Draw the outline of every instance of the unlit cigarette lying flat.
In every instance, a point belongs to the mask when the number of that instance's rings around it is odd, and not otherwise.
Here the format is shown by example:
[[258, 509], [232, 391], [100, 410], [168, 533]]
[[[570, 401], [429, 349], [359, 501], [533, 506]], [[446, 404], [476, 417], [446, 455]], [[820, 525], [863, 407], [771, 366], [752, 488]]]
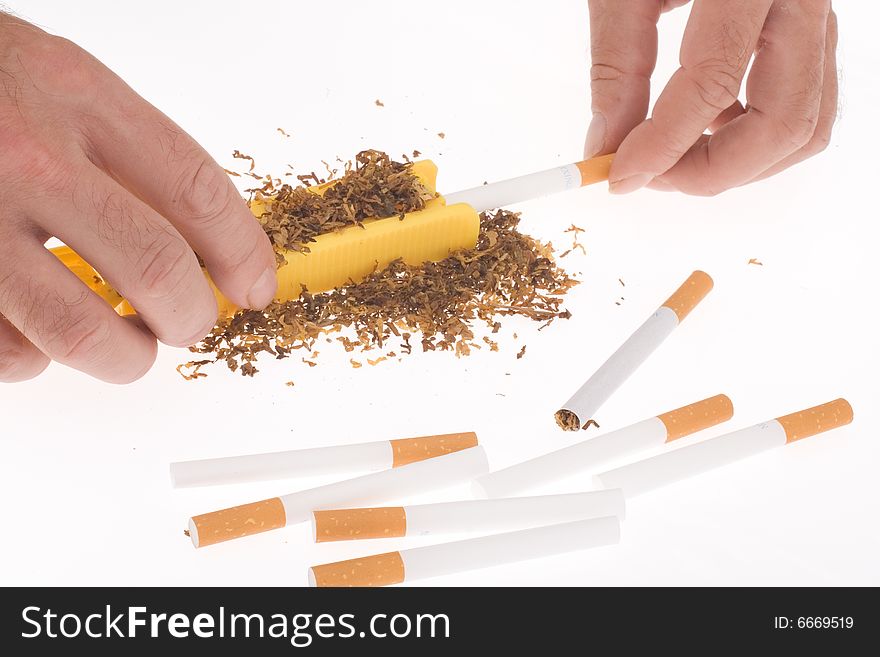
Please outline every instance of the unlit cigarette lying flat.
[[316, 566], [309, 569], [309, 582], [311, 586], [328, 587], [351, 587], [382, 586], [482, 568], [618, 543], [620, 534], [618, 519], [612, 517], [579, 521], [493, 535], [472, 539], [386, 553]]
[[495, 209], [519, 202], [529, 200], [607, 180], [613, 155], [603, 155], [595, 158], [476, 187], [458, 192], [443, 195], [448, 207], [458, 203], [466, 203], [479, 212]]
[[575, 430], [593, 417], [595, 413], [685, 318], [713, 287], [713, 281], [709, 275], [701, 271], [695, 271], [621, 346], [581, 387], [556, 414], [557, 423], [564, 429]]
[[839, 399], [834, 401], [781, 417], [747, 428], [608, 471], [596, 476], [597, 483], [608, 488], [622, 488], [626, 496], [630, 497], [747, 457], [762, 451], [824, 432], [850, 423], [853, 418], [852, 408], [846, 400]]
[[479, 440], [473, 431], [440, 435], [317, 448], [171, 463], [170, 470], [173, 487], [204, 486], [337, 473], [366, 472], [391, 468], [476, 446]]
[[729, 420], [733, 414], [733, 405], [729, 398], [722, 394], [659, 415], [618, 430], [592, 438], [576, 444], [477, 478], [473, 484], [474, 493], [480, 497], [503, 497], [580, 472], [595, 471], [613, 459], [652, 448]]
[[316, 542], [322, 542], [466, 532], [493, 533], [603, 517], [624, 518], [625, 502], [621, 491], [602, 490], [581, 493], [486, 500], [471, 500], [436, 504], [390, 507], [326, 510], [314, 511], [312, 520], [313, 536]]
[[481, 445], [429, 459], [415, 462], [400, 467], [282, 496], [195, 516], [189, 520], [188, 531], [194, 546], [201, 547], [274, 529], [309, 520], [313, 510], [339, 507], [343, 505], [360, 505], [378, 503], [468, 481], [486, 472], [488, 468], [485, 452]]

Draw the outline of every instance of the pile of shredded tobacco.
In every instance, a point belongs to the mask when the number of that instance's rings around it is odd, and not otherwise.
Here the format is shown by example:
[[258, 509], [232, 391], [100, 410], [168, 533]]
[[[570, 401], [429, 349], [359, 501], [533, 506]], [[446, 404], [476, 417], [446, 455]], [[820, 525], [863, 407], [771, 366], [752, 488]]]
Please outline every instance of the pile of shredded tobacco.
[[[348, 162], [343, 175], [321, 195], [309, 191], [307, 187], [328, 182], [314, 173], [297, 176], [302, 184], [295, 188], [267, 175], [263, 187], [252, 190], [255, 200], [266, 206], [260, 221], [276, 251], [279, 265], [284, 264], [283, 250], [309, 252], [308, 245], [319, 235], [354, 225], [361, 225], [365, 219], [396, 216], [403, 218], [405, 213], [421, 210], [434, 195], [411, 170], [412, 164], [393, 161], [387, 154], [372, 149], [357, 154], [354, 167]], [[337, 172], [327, 165], [331, 181]]]
[[[396, 261], [360, 282], [315, 295], [304, 290], [298, 299], [269, 305], [264, 311], [244, 310], [221, 320], [208, 336], [190, 350], [208, 357], [178, 366], [178, 371], [188, 380], [206, 375], [199, 369], [213, 362], [225, 362], [229, 369], [253, 377], [258, 356], [281, 359], [298, 355], [305, 364], [314, 366], [319, 341], [337, 342], [348, 352], [369, 352], [368, 364], [411, 353], [415, 345], [426, 351], [450, 351], [461, 357], [484, 347], [498, 352], [498, 343], [490, 337], [501, 329], [501, 317], [518, 315], [541, 323], [541, 328], [571, 314], [562, 307], [563, 295], [578, 282], [554, 262], [552, 246], [518, 232], [519, 213], [498, 210], [481, 214], [481, 226], [477, 245], [441, 261], [412, 266]], [[325, 182], [314, 174], [298, 177], [304, 185], [294, 188], [266, 176], [266, 185], [250, 192], [268, 208], [261, 221], [275, 248], [304, 250], [315, 236], [375, 217], [400, 215], [421, 209], [432, 195], [411, 170], [411, 164], [396, 162], [383, 153], [365, 150], [322, 197], [306, 190], [308, 184]], [[351, 358], [353, 368], [363, 364]]]

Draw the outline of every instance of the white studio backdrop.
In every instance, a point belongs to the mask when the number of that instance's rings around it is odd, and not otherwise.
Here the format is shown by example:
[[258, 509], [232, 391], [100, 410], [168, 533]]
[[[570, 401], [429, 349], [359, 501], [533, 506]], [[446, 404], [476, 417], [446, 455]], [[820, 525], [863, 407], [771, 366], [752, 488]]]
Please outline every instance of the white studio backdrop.
[[[306, 524], [196, 551], [182, 533], [188, 516], [325, 483], [332, 478], [259, 483], [209, 489], [171, 490], [167, 464], [175, 460], [472, 430], [477, 431], [495, 469], [596, 434], [566, 435], [555, 428], [552, 412], [697, 267], [713, 275], [716, 289], [597, 414], [604, 432], [721, 392], [731, 396], [737, 413], [731, 422], [682, 440], [682, 445], [844, 395], [853, 403], [854, 424], [640, 497], [630, 503], [619, 546], [431, 580], [424, 585], [880, 585], [880, 498], [876, 486], [878, 442], [877, 229], [875, 112], [880, 105], [880, 54], [873, 31], [880, 14], [874, 3], [839, 3], [842, 114], [826, 153], [772, 179], [708, 199], [644, 191], [616, 198], [599, 186], [521, 205], [524, 231], [561, 246], [571, 243], [564, 231], [572, 222], [584, 228], [587, 255], [572, 254], [563, 262], [584, 281], [567, 299], [573, 317], [540, 332], [530, 322], [504, 321], [501, 351], [460, 359], [448, 354], [427, 354], [352, 370], [347, 354], [324, 348], [315, 369], [292, 360], [263, 363], [257, 377], [248, 380], [215, 366], [204, 381], [186, 382], [173, 370], [189, 353], [162, 347], [156, 367], [138, 383], [115, 388], [54, 364], [36, 381], [0, 387], [0, 497], [5, 518], [0, 563], [2, 584], [233, 585], [305, 585], [309, 565], [436, 542], [437, 538], [313, 545]], [[10, 9], [89, 50], [197, 138], [224, 166], [234, 168], [233, 148], [256, 156], [259, 169], [280, 172], [291, 162], [300, 173], [371, 146], [397, 155], [417, 149], [438, 163], [440, 189], [450, 191], [579, 159], [588, 119], [588, 18], [586, 1], [403, 3], [182, 2], [20, 2]], [[687, 8], [663, 16], [657, 80], [666, 80], [675, 67]], [[413, 503], [461, 499], [470, 493], [465, 487], [406, 500]], [[535, 492], [573, 492], [590, 484], [587, 474]]]

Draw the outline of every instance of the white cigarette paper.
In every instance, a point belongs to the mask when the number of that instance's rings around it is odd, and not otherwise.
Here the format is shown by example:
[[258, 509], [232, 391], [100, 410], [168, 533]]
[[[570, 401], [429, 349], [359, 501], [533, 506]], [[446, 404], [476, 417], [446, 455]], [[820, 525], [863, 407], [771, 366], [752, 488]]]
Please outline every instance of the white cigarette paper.
[[489, 470], [484, 448], [477, 446], [430, 459], [415, 462], [399, 467], [290, 494], [192, 517], [188, 524], [188, 531], [194, 546], [199, 547], [254, 534], [309, 520], [313, 510], [339, 507], [343, 505], [361, 505], [378, 503], [469, 481]]
[[588, 160], [549, 169], [449, 194], [443, 196], [447, 205], [462, 203], [468, 204], [478, 212], [482, 212], [580, 187], [607, 179], [613, 155], [606, 155]]
[[169, 470], [174, 488], [229, 484], [255, 481], [331, 474], [382, 470], [472, 447], [477, 444], [477, 435], [471, 432], [465, 432], [404, 439], [376, 441], [364, 443], [178, 462], [172, 463]]
[[853, 414], [852, 409], [846, 400], [841, 399], [762, 423], [605, 472], [596, 476], [596, 482], [602, 487], [623, 489], [625, 496], [631, 497], [748, 457], [754, 454], [842, 426], [852, 421]]
[[727, 420], [733, 415], [733, 406], [727, 395], [717, 395], [642, 421], [624, 428], [610, 432], [479, 477], [473, 483], [474, 496], [495, 498], [508, 496], [585, 471], [595, 471], [609, 462], [624, 456], [654, 448]]
[[625, 502], [621, 491], [603, 490], [593, 492], [486, 500], [472, 500], [444, 503], [395, 507], [319, 510], [312, 513], [313, 538], [318, 542], [455, 533], [476, 532], [486, 534], [603, 517], [624, 518]]
[[619, 543], [620, 534], [619, 519], [611, 517], [553, 525], [418, 548], [409, 549], [312, 567], [309, 571], [310, 586], [329, 587], [356, 586], [381, 586], [544, 557]]
[[580, 425], [592, 418], [596, 412], [611, 396], [665, 340], [712, 288], [713, 281], [705, 272], [695, 271], [664, 304], [639, 327], [578, 390], [561, 408], [557, 415], [557, 420], [565, 413], [573, 413]]

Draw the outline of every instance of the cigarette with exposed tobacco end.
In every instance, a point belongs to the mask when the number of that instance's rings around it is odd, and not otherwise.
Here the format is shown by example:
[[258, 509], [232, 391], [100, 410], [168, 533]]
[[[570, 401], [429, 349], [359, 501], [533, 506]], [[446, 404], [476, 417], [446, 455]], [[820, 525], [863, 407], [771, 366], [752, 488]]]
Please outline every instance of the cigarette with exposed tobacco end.
[[343, 505], [356, 505], [373, 504], [466, 482], [488, 471], [488, 465], [484, 449], [480, 445], [455, 452], [311, 489], [195, 516], [189, 519], [188, 532], [194, 546], [198, 548], [275, 529], [310, 520], [312, 510], [339, 507]]
[[438, 576], [593, 548], [618, 543], [620, 535], [619, 519], [614, 516], [546, 526], [423, 547], [414, 548], [310, 567], [308, 575], [310, 585], [320, 587], [376, 587]]
[[687, 316], [714, 286], [710, 275], [696, 270], [623, 344], [580, 388], [555, 414], [556, 420], [560, 427], [566, 430], [576, 430], [583, 426], [610, 397]]
[[472, 486], [477, 497], [505, 497], [536, 486], [557, 480], [580, 472], [597, 470], [614, 459], [653, 448], [729, 420], [733, 414], [733, 404], [726, 395], [720, 394], [656, 416], [626, 427], [613, 431], [476, 478]]
[[468, 532], [488, 534], [604, 517], [624, 518], [625, 504], [622, 492], [613, 489], [569, 494], [484, 500], [472, 500], [422, 505], [324, 510], [315, 510], [312, 515], [313, 538], [317, 542], [324, 542]]
[[456, 433], [297, 450], [177, 462], [170, 464], [170, 473], [173, 487], [193, 487], [339, 473], [376, 471], [391, 468], [473, 447], [478, 444], [477, 434], [471, 432]]
[[646, 459], [597, 475], [595, 479], [599, 485], [609, 488], [622, 488], [627, 498], [710, 470], [747, 457], [771, 448], [780, 446], [849, 424], [853, 418], [853, 409], [845, 399], [838, 399], [827, 403], [773, 419], [750, 427]]

